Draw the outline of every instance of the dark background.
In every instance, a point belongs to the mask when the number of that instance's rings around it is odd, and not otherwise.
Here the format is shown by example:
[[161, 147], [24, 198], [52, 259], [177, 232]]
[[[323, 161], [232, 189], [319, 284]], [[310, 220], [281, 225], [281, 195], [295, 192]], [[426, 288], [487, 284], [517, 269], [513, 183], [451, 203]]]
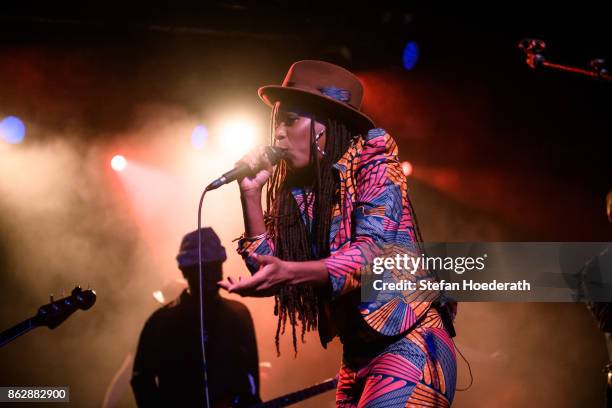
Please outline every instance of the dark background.
[[[365, 84], [366, 94], [363, 110], [398, 140], [402, 159], [413, 163], [411, 194], [426, 241], [611, 241], [612, 229], [605, 216], [605, 193], [612, 188], [610, 99], [612, 84], [550, 70], [530, 70], [516, 44], [525, 36], [545, 40], [549, 60], [586, 67], [590, 58], [611, 58], [612, 24], [599, 3], [537, 9], [519, 5], [485, 9], [454, 8], [427, 9], [416, 4], [396, 5], [382, 1], [366, 6], [345, 2], [314, 2], [296, 4], [284, 1], [152, 2], [142, 5], [103, 2], [77, 5], [58, 3], [3, 5], [0, 14], [0, 116], [12, 114], [34, 122], [40, 131], [28, 134], [28, 143], [43, 143], [63, 132], [70, 143], [89, 144], [110, 143], [139, 120], [138, 107], [148, 103], [173, 106], [188, 114], [204, 118], [220, 106], [244, 99], [264, 118], [269, 114], [255, 95], [258, 85], [280, 83], [291, 63], [300, 59], [322, 59], [342, 65], [358, 74]], [[459, 341], [481, 368], [470, 391], [457, 396], [457, 406], [600, 406], [604, 381], [600, 368], [607, 362], [603, 337], [582, 304], [511, 304], [468, 304], [458, 319]], [[0, 351], [0, 385], [71, 384], [77, 406], [100, 405], [104, 389], [120, 359], [96, 367], [100, 377], [95, 386], [87, 360], [66, 362], [65, 354], [74, 349], [104, 361], [104, 344], [82, 345], [78, 336], [109, 330], [105, 324], [123, 309], [130, 295], [112, 291], [91, 320], [79, 315], [63, 328], [61, 348], [55, 350], [53, 333], [35, 332]], [[19, 220], [0, 196], [0, 271], [3, 283], [0, 306], [0, 329], [29, 316], [42, 301], [31, 297], [19, 271], [31, 268], [57, 277], [57, 285], [66, 285], [54, 270], [62, 267], [41, 256], [38, 268], [23, 265], [23, 257], [33, 256], [21, 248], [16, 230]], [[113, 260], [103, 267], [115, 276], [98, 284], [101, 291], [132, 283], [128, 267], [137, 238], [129, 223], [119, 240], [111, 227], [98, 227], [95, 245], [112, 246]], [[78, 213], [95, 206], [101, 211], [112, 211], [114, 202], [91, 202], [82, 198], [60, 222], [88, 225]], [[407, 72], [401, 65], [402, 48], [409, 39], [418, 43], [421, 55], [414, 69]], [[28, 227], [33, 239], [53, 239], [35, 227]], [[77, 393], [79, 379], [87, 377], [87, 392]], [[0, 184], [15, 183], [11, 174], [0, 174]], [[124, 344], [133, 342], [138, 332], [131, 331]], [[513, 381], [498, 381], [504, 370]], [[490, 356], [502, 352], [501, 360]]]

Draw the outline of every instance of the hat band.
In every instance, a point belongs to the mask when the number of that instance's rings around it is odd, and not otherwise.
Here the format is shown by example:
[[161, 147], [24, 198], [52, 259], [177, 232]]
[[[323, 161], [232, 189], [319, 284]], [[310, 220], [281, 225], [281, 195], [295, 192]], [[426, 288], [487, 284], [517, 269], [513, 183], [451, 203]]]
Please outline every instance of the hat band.
[[349, 90], [341, 88], [331, 86], [329, 87], [325, 87], [319, 88], [319, 91], [326, 96], [336, 100], [344, 103], [348, 103], [351, 98], [351, 94]]

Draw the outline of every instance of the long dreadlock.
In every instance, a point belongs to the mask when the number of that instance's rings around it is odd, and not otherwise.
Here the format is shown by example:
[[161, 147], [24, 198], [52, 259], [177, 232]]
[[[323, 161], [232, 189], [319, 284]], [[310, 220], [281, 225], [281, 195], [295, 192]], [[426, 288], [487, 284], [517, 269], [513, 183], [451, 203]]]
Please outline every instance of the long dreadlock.
[[[275, 246], [275, 255], [284, 261], [304, 261], [322, 259], [330, 255], [330, 244], [329, 240], [332, 211], [339, 197], [339, 178], [332, 166], [349, 148], [353, 135], [344, 123], [333, 119], [326, 119], [326, 136], [325, 155], [319, 160], [315, 137], [315, 115], [310, 115], [311, 120], [310, 131], [310, 161], [313, 177], [305, 184], [301, 181], [299, 186], [288, 170], [287, 164], [283, 159], [277, 166], [269, 182], [267, 192], [267, 207], [266, 226], [268, 231], [273, 238]], [[278, 316], [278, 321], [275, 339], [277, 354], [280, 354], [280, 335], [284, 333], [288, 319], [291, 326], [294, 350], [297, 355], [297, 335], [296, 328], [301, 321], [301, 338], [303, 343], [305, 332], [317, 329], [319, 296], [311, 285], [291, 285], [283, 287], [275, 298], [274, 314]], [[303, 221], [297, 203], [292, 194], [292, 187], [300, 187], [314, 194], [304, 194], [306, 208], [314, 204], [312, 225], [310, 230]], [[273, 110], [271, 124], [273, 134], [276, 126], [275, 119], [280, 105], [276, 104]]]

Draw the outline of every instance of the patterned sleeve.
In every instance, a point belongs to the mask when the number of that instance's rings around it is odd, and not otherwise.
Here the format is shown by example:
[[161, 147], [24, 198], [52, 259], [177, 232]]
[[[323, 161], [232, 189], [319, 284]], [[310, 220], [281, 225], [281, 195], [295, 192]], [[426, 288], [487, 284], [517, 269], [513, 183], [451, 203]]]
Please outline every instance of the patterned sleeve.
[[237, 252], [242, 256], [249, 271], [253, 274], [259, 269], [259, 266], [252, 257], [253, 254], [264, 255], [274, 255], [274, 245], [271, 237], [267, 234], [264, 236], [257, 239], [241, 238], [238, 242]]
[[353, 235], [350, 242], [340, 248], [324, 261], [327, 267], [332, 288], [332, 297], [334, 298], [360, 287], [361, 275], [377, 255], [388, 245], [410, 247], [414, 246], [414, 236], [410, 214], [407, 208], [407, 187], [398, 157], [397, 147], [394, 140], [383, 129], [373, 129], [368, 133], [362, 150], [352, 163], [354, 170], [348, 176], [354, 179], [354, 206], [352, 216]]

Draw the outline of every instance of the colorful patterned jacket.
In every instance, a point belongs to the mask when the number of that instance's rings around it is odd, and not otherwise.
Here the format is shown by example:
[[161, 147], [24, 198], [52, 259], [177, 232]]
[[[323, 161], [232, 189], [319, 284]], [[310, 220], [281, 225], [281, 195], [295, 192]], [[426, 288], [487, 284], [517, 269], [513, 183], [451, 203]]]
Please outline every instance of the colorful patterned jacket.
[[[319, 333], [324, 347], [337, 333], [337, 326], [342, 325], [347, 310], [356, 311], [372, 329], [385, 336], [397, 335], [414, 327], [421, 317], [425, 315], [431, 305], [431, 301], [416, 301], [408, 294], [379, 292], [373, 302], [363, 302], [355, 292], [359, 292], [362, 274], [371, 269], [372, 259], [382, 254], [386, 247], [405, 249], [404, 252], [415, 253], [417, 248], [414, 226], [407, 195], [407, 184], [398, 157], [398, 148], [393, 138], [382, 129], [378, 128], [369, 131], [365, 137], [359, 137], [335, 165], [340, 178], [340, 199], [333, 211], [330, 231], [331, 255], [323, 260], [328, 270], [331, 289], [331, 297], [319, 314]], [[268, 236], [256, 240], [241, 239], [238, 244], [238, 252], [244, 259], [249, 270], [254, 274], [258, 268], [250, 254], [274, 255], [273, 240]], [[302, 218], [313, 218], [304, 207], [304, 196], [294, 191], [295, 197], [302, 212]]]

